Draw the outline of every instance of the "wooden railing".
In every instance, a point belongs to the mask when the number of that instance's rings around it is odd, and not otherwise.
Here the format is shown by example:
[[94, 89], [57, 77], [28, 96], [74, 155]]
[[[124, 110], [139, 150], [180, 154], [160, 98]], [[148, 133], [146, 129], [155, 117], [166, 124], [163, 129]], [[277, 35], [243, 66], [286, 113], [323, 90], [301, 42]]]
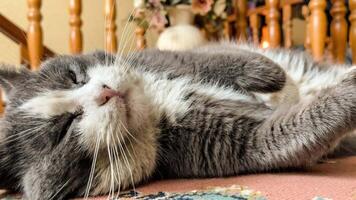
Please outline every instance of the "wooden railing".
[[[266, 24], [265, 32], [267, 33], [269, 46], [273, 48], [283, 46], [287, 48], [292, 47], [292, 7], [298, 4], [303, 6], [303, 14], [307, 23], [307, 27], [305, 45], [306, 50], [310, 52], [316, 60], [323, 60], [326, 48], [330, 50], [334, 62], [341, 63], [345, 61], [346, 50], [348, 40], [352, 53], [353, 62], [356, 62], [356, 0], [349, 0], [349, 5], [347, 9], [344, 0], [332, 0], [332, 7], [330, 11], [332, 18], [330, 26], [327, 23], [325, 11], [327, 0], [311, 0], [309, 5], [304, 5], [305, 0], [265, 0], [265, 5], [249, 10], [247, 8], [247, 0], [234, 0], [234, 14], [228, 18], [225, 26], [225, 37], [230, 39], [247, 40], [247, 26], [252, 32], [252, 39], [255, 44], [258, 44], [262, 41], [259, 33], [261, 33], [260, 27], [261, 18], [265, 18]], [[28, 4], [28, 19], [29, 23], [27, 33], [19, 29], [4, 17], [0, 15], [0, 30], [6, 35], [20, 45], [23, 62], [28, 58], [31, 68], [36, 69], [39, 65], [40, 61], [45, 57], [54, 55], [54, 53], [47, 48], [43, 46], [43, 36], [41, 24], [41, 0], [27, 0]], [[69, 0], [69, 51], [74, 54], [81, 53], [83, 48], [83, 34], [81, 30], [82, 21], [81, 16], [82, 4], [82, 0]], [[103, 0], [104, 8], [103, 15], [105, 18], [105, 49], [113, 53], [117, 51], [116, 24], [115, 26], [116, 10], [115, 0]], [[141, 27], [137, 27], [135, 33], [137, 41], [137, 49], [143, 49], [146, 47], [145, 30]], [[348, 18], [350, 22], [350, 29], [348, 30], [348, 23], [346, 17], [347, 10], [350, 11]], [[232, 35], [231, 24], [235, 27], [236, 35]], [[330, 27], [330, 35], [327, 34]]]
[[[27, 65], [29, 65], [29, 50], [27, 44], [27, 33], [9, 20], [7, 18], [0, 14], [0, 32], [2, 33], [14, 42], [18, 44], [20, 47], [20, 55], [21, 63]], [[54, 56], [55, 54], [54, 52], [45, 46], [44, 45], [43, 52], [43, 57], [45, 58]]]
[[[255, 8], [247, 10], [247, 0], [234, 0], [235, 11], [233, 15], [228, 17], [227, 21], [224, 25], [224, 32], [225, 38], [241, 40], [246, 40], [246, 27], [248, 24], [252, 34], [252, 41], [258, 46], [261, 42], [261, 18], [264, 17], [267, 23], [266, 30], [269, 47], [280, 47], [291, 48], [293, 44], [292, 41], [292, 8], [296, 5], [303, 5], [303, 14], [305, 18], [307, 26], [306, 30], [305, 45], [306, 51], [310, 52], [317, 61], [323, 60], [328, 53], [326, 50], [330, 51], [331, 60], [337, 63], [341, 63], [345, 62], [346, 50], [348, 41], [352, 52], [352, 57], [353, 63], [356, 63], [356, 0], [349, 0], [349, 5], [347, 9], [344, 0], [331, 0], [332, 6], [330, 12], [332, 19], [329, 27], [326, 18], [326, 0], [311, 0], [307, 6], [304, 0], [265, 0], [265, 5]], [[138, 44], [144, 44], [143, 31], [138, 31]], [[230, 25], [235, 20], [236, 35], [231, 35], [232, 31]], [[347, 11], [350, 11], [349, 19], [350, 29], [348, 32], [348, 23], [346, 17]], [[326, 34], [330, 28], [330, 35]]]
[[[306, 29], [305, 46], [306, 50], [310, 52], [317, 61], [325, 59], [326, 49], [330, 50], [332, 62], [341, 63], [345, 62], [347, 43], [348, 40], [352, 53], [352, 59], [355, 64], [356, 62], [356, 0], [349, 0], [349, 8], [350, 14], [349, 18], [351, 26], [348, 34], [348, 23], [346, 18], [347, 8], [344, 0], [331, 0], [332, 6], [330, 13], [333, 19], [328, 27], [325, 11], [327, 2], [326, 0], [311, 0], [308, 5], [303, 6], [303, 14], [306, 21]], [[258, 44], [260, 42], [259, 33], [260, 24], [259, 23], [261, 17], [265, 17], [267, 22], [268, 36], [268, 42], [271, 47], [281, 47], [283, 42], [284, 47], [289, 48], [292, 46], [292, 25], [291, 21], [292, 13], [292, 6], [298, 4], [302, 5], [305, 4], [303, 0], [266, 0], [266, 5], [253, 9], [249, 10], [247, 14], [252, 32], [254, 44]], [[330, 29], [330, 36], [327, 35], [328, 29]], [[281, 38], [281, 33], [283, 30], [283, 41]], [[283, 22], [283, 26], [280, 26], [279, 22]], [[282, 16], [282, 20], [280, 20], [281, 14]]]
[[[28, 6], [28, 11], [27, 15], [28, 19], [28, 27], [26, 32], [19, 28], [13, 23], [0, 14], [0, 31], [16, 43], [20, 45], [21, 51], [21, 62], [29, 64], [32, 70], [37, 69], [42, 59], [53, 56], [55, 53], [43, 45], [43, 32], [41, 24], [42, 17], [41, 8], [42, 0], [27, 0]], [[69, 24], [70, 28], [69, 35], [69, 51], [74, 54], [82, 53], [83, 48], [83, 34], [81, 30], [82, 20], [81, 21], [82, 0], [69, 0]], [[116, 9], [115, 0], [104, 0], [104, 9], [103, 13], [106, 25], [105, 39], [106, 37], [105, 46], [106, 51], [114, 53], [117, 51], [116, 24], [115, 25]]]
[[[267, 22], [268, 37], [269, 41], [270, 47], [274, 48], [276, 47], [280, 47], [282, 42], [283, 41], [284, 47], [289, 48], [292, 46], [292, 21], [291, 23], [292, 15], [292, 6], [298, 4], [304, 3], [304, 0], [286, 0], [281, 2], [277, 0], [266, 0], [266, 5], [255, 8], [248, 11], [247, 15], [250, 22], [250, 27], [252, 31], [253, 37], [253, 42], [258, 45], [260, 42], [259, 34], [260, 30], [259, 31], [261, 17], [265, 17]], [[283, 30], [283, 40], [281, 36]], [[284, 23], [281, 27], [280, 22]]]
[[69, 23], [70, 27], [69, 42], [70, 52], [74, 54], [81, 53], [83, 48], [83, 44], [82, 33], [81, 29], [82, 21], [80, 17], [81, 13], [81, 9], [82, 5], [81, 4], [81, 0], [70, 0], [69, 7], [69, 16], [70, 14]]

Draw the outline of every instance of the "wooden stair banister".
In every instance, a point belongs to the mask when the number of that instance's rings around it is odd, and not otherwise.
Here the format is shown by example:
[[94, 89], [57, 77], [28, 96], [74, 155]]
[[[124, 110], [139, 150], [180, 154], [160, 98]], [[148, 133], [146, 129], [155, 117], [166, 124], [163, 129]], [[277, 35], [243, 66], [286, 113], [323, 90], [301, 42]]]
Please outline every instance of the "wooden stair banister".
[[334, 61], [338, 63], [344, 63], [345, 61], [346, 54], [347, 40], [347, 32], [348, 26], [345, 17], [347, 10], [344, 0], [332, 0], [332, 5], [331, 14], [333, 17], [333, 21], [332, 19], [330, 26], [331, 26], [332, 48], [333, 46], [332, 52]]
[[82, 52], [83, 46], [83, 35], [81, 30], [82, 22], [80, 15], [81, 15], [82, 9], [82, 4], [81, 0], [70, 0], [69, 3], [69, 23], [70, 27], [69, 42], [70, 52], [73, 54], [77, 54]]
[[311, 45], [311, 52], [315, 60], [320, 61], [323, 59], [327, 35], [327, 17], [325, 11], [327, 3], [326, 0], [311, 0], [309, 3], [310, 16], [309, 18], [310, 28], [309, 26]]
[[279, 47], [281, 42], [281, 29], [279, 21], [280, 17], [280, 13], [278, 8], [279, 4], [279, 0], [266, 0], [266, 6], [267, 10], [266, 21], [268, 31], [270, 47], [275, 48]]
[[[1, 14], [0, 15], [0, 32], [10, 39], [14, 42], [20, 45], [21, 49], [21, 54], [25, 56], [25, 59], [26, 63], [29, 63], [28, 56], [26, 59], [26, 55], [28, 55], [27, 40], [27, 34], [24, 30], [20, 28]], [[43, 54], [44, 58], [52, 57], [56, 55], [53, 51], [48, 48], [49, 47], [44, 46], [43, 50]]]
[[350, 12], [349, 20], [351, 25], [349, 31], [349, 44], [351, 48], [352, 54], [352, 61], [354, 65], [356, 62], [356, 0], [349, 0], [349, 4]]
[[237, 31], [236, 35], [236, 39], [239, 40], [243, 41], [247, 41], [247, 34], [246, 30], [247, 26], [247, 14], [246, 16], [247, 8], [247, 1], [245, 0], [235, 0], [235, 4], [236, 26]]
[[104, 5], [105, 23], [105, 31], [106, 29], [105, 36], [105, 50], [111, 53], [116, 53], [117, 51], [117, 45], [116, 30], [117, 28], [115, 23], [116, 15], [116, 4], [114, 0], [105, 0]]
[[289, 49], [292, 45], [292, 24], [291, 20], [292, 16], [292, 6], [298, 4], [304, 3], [304, 0], [267, 0], [265, 5], [254, 8], [248, 10], [247, 15], [250, 20], [250, 25], [252, 32], [253, 36], [253, 40], [256, 45], [259, 43], [259, 20], [260, 16], [265, 17], [267, 22], [268, 32], [271, 37], [268, 39], [271, 47], [276, 47], [280, 46], [281, 40], [281, 28], [279, 22], [282, 15], [283, 19], [283, 32], [284, 46]]
[[42, 0], [27, 0], [28, 7], [27, 16], [28, 21], [27, 34], [27, 45], [30, 61], [30, 65], [32, 70], [38, 69], [39, 66], [41, 62], [41, 60], [43, 56], [43, 33], [41, 24], [42, 18], [41, 10]]

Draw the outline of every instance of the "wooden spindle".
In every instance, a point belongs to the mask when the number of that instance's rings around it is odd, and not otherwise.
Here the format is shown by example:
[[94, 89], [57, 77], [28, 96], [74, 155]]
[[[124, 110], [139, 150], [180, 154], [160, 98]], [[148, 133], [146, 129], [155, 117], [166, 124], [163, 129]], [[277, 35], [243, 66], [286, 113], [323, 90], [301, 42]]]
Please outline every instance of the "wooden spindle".
[[146, 30], [145, 29], [141, 27], [137, 27], [135, 31], [136, 39], [136, 45], [138, 50], [142, 50], [146, 48], [146, 43], [145, 34]]
[[325, 11], [326, 5], [326, 1], [324, 0], [311, 0], [309, 4], [309, 8], [311, 13], [309, 21], [310, 25], [310, 33], [311, 47], [311, 51], [313, 56], [316, 61], [321, 61], [323, 58], [327, 32], [326, 34], [327, 28], [327, 21]]
[[43, 52], [43, 45], [42, 28], [40, 23], [42, 18], [41, 15], [40, 11], [41, 5], [41, 0], [27, 0], [28, 6], [28, 13], [27, 15], [29, 22], [27, 33], [27, 43], [29, 52], [30, 64], [32, 70], [33, 68], [33, 70], [38, 68], [40, 64]]
[[327, 37], [326, 40], [325, 50], [324, 55], [323, 57], [324, 61], [329, 62], [333, 62], [334, 58], [333, 53], [333, 45], [334, 45], [331, 37]]
[[230, 40], [231, 38], [231, 26], [229, 21], [227, 20], [225, 20], [223, 24], [224, 29], [223, 31], [223, 35], [226, 40]]
[[279, 5], [279, 0], [266, 0], [267, 14], [266, 16], [267, 26], [269, 37], [269, 41], [270, 47], [275, 48], [280, 46], [281, 40], [281, 30], [279, 20], [280, 18], [280, 14], [278, 9]]
[[283, 23], [284, 41], [284, 47], [288, 48], [292, 47], [292, 20], [291, 22], [292, 16], [292, 9], [291, 4], [284, 4], [283, 7]]
[[349, 4], [350, 12], [349, 20], [351, 25], [349, 32], [349, 42], [352, 52], [352, 59], [353, 63], [356, 63], [356, 0], [349, 0]]
[[70, 33], [69, 40], [70, 52], [74, 54], [81, 53], [83, 48], [82, 41], [82, 34], [81, 29], [82, 21], [80, 17], [82, 8], [82, 5], [81, 0], [70, 0], [69, 3], [69, 10], [70, 18], [69, 16]]
[[235, 12], [236, 14], [236, 27], [237, 32], [236, 39], [239, 40], [246, 41], [247, 39], [247, 35], [246, 31], [247, 25], [246, 17], [247, 11], [247, 1], [245, 0], [235, 0], [235, 4], [236, 8]]
[[305, 39], [304, 46], [307, 52], [309, 53], [311, 52], [311, 48], [310, 33], [310, 25], [309, 18], [310, 12], [308, 6], [304, 5], [302, 8], [302, 14], [305, 20], [306, 24]]
[[330, 28], [331, 34], [332, 50], [333, 60], [338, 63], [344, 63], [345, 61], [346, 52], [347, 38], [347, 22], [345, 18], [346, 12], [346, 7], [344, 3], [344, 0], [333, 0], [333, 5], [331, 9], [331, 14], [333, 17], [333, 19], [331, 23], [331, 30]]
[[26, 66], [26, 67], [30, 67], [28, 60], [29, 62], [29, 56], [27, 46], [26, 44], [21, 44], [19, 45], [20, 49], [20, 64]]
[[105, 7], [106, 35], [106, 44], [105, 46], [107, 51], [111, 53], [116, 53], [117, 49], [116, 27], [115, 21], [116, 17], [116, 7], [115, 0], [105, 0]]
[[270, 46], [269, 40], [270, 42], [268, 28], [267, 26], [263, 26], [262, 29], [261, 44], [260, 46], [263, 48], [269, 48]]
[[253, 43], [256, 45], [260, 44], [259, 43], [259, 30], [260, 22], [259, 15], [256, 13], [252, 14], [251, 14], [249, 18], [250, 18], [250, 26], [252, 33], [253, 39]]

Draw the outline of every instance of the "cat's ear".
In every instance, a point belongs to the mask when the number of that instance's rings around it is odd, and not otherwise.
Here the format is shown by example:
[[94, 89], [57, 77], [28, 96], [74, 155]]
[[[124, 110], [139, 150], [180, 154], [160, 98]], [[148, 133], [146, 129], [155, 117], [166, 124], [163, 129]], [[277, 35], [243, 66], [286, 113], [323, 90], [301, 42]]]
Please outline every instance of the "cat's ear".
[[4, 93], [8, 93], [15, 88], [19, 83], [23, 83], [26, 79], [28, 79], [31, 74], [30, 70], [22, 66], [18, 67], [12, 66], [14, 65], [2, 64], [0, 62], [0, 87], [6, 92]]

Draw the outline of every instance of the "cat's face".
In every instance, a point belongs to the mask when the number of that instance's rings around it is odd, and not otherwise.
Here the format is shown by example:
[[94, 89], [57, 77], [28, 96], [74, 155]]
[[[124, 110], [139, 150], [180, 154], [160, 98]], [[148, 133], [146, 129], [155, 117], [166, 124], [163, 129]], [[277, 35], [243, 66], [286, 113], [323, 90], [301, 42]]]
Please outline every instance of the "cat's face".
[[[96, 162], [91, 194], [108, 193], [113, 181], [119, 180], [114, 187], [127, 187], [149, 176], [154, 169], [156, 152], [155, 139], [156, 130], [151, 122], [155, 119], [151, 113], [148, 98], [144, 90], [144, 85], [138, 73], [128, 68], [124, 61], [113, 64], [113, 57], [107, 57], [102, 51], [87, 55], [58, 57], [43, 63], [39, 71], [33, 72], [23, 68], [18, 70], [13, 68], [5, 69], [0, 69], [0, 85], [5, 91], [8, 100], [4, 117], [0, 125], [0, 148], [10, 149], [16, 167], [23, 166], [22, 172], [9, 172], [14, 173], [26, 174], [26, 170], [33, 169], [37, 172], [46, 172], [48, 168], [44, 158], [54, 161], [56, 170], [53, 179], [66, 181], [68, 174], [77, 178], [82, 191], [88, 181], [88, 174], [92, 172], [92, 164]], [[25, 175], [25, 180], [38, 178], [29, 178]], [[39, 167], [43, 161], [44, 167]], [[30, 182], [28, 187], [33, 187]], [[9, 144], [6, 148], [3, 144]], [[10, 167], [10, 171], [16, 168]]]
[[[8, 70], [8, 76], [3, 72], [2, 80], [7, 88], [9, 101], [5, 119], [8, 119], [10, 126], [22, 121], [20, 130], [9, 129], [9, 131], [19, 132], [27, 129], [32, 129], [34, 124], [42, 129], [40, 130], [46, 131], [51, 129], [54, 125], [57, 133], [48, 134], [39, 132], [38, 134], [46, 135], [49, 141], [60, 141], [66, 135], [68, 131], [74, 131], [77, 136], [79, 148], [87, 153], [93, 154], [98, 148], [105, 149], [110, 145], [114, 146], [125, 140], [128, 135], [133, 134], [139, 129], [148, 112], [145, 105], [145, 98], [141, 90], [140, 83], [130, 71], [117, 65], [113, 66], [105, 62], [109, 60], [113, 61], [111, 57], [103, 59], [103, 54], [97, 53], [95, 55], [73, 56], [66, 56], [55, 58], [44, 63], [38, 72], [32, 72], [23, 69], [16, 72], [13, 70]], [[47, 123], [55, 120], [60, 121], [60, 123]], [[71, 130], [70, 127], [76, 127]]]

